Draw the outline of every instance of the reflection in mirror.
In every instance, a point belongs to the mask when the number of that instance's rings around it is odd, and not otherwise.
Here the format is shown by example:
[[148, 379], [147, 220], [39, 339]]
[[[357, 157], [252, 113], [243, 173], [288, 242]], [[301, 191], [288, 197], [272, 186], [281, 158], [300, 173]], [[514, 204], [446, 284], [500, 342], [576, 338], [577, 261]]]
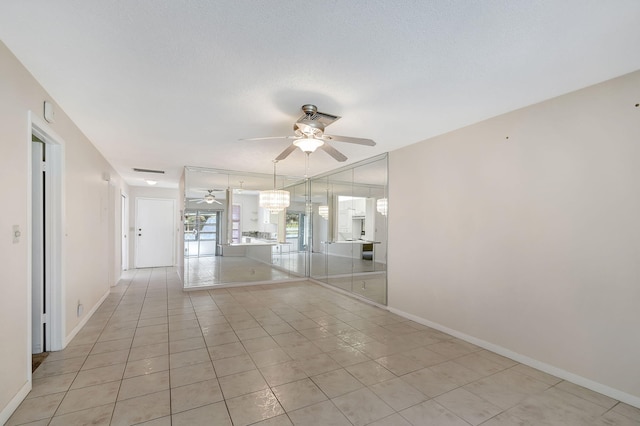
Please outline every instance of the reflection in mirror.
[[[231, 283], [266, 282], [291, 279], [300, 276], [281, 266], [289, 264], [289, 246], [285, 234], [285, 212], [273, 214], [259, 206], [259, 191], [273, 189], [273, 176], [194, 167], [185, 167], [185, 201], [183, 218], [184, 230], [184, 287], [205, 287]], [[278, 186], [285, 186], [288, 182], [280, 176], [277, 180]]]
[[290, 205], [287, 209], [284, 219], [285, 223], [284, 242], [278, 245], [278, 252], [274, 256], [274, 264], [289, 272], [291, 276], [300, 277], [307, 277], [307, 248], [309, 232], [309, 214], [306, 207], [307, 203], [307, 183], [302, 181], [283, 188], [290, 192]]
[[387, 157], [385, 155], [315, 178], [311, 179], [311, 209], [316, 213], [314, 217], [311, 260], [311, 278], [343, 289], [381, 304], [386, 304], [386, 279], [387, 211], [381, 212], [377, 205], [386, 203], [387, 185]]
[[383, 155], [306, 180], [277, 178], [277, 188], [289, 191], [290, 203], [286, 210], [275, 213], [261, 207], [259, 201], [260, 191], [273, 189], [273, 176], [269, 175], [190, 167], [185, 168], [184, 247], [184, 288], [198, 288], [237, 283], [257, 283], [293, 280], [307, 277], [381, 304], [386, 304], [387, 294], [386, 270], [387, 228], [387, 156]]

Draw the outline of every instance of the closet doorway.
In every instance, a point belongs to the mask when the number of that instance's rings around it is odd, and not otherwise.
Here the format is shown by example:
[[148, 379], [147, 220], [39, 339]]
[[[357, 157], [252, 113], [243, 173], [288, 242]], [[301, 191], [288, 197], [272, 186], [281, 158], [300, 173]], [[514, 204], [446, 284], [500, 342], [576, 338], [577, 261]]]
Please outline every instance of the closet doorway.
[[63, 159], [63, 142], [36, 114], [28, 113], [31, 130], [28, 150], [30, 154], [29, 173], [31, 196], [29, 200], [29, 214], [32, 219], [28, 229], [31, 281], [29, 288], [31, 349], [29, 356], [53, 350], [61, 350], [64, 346], [64, 327], [62, 319], [62, 266], [63, 262], [62, 241], [63, 217], [62, 203]]

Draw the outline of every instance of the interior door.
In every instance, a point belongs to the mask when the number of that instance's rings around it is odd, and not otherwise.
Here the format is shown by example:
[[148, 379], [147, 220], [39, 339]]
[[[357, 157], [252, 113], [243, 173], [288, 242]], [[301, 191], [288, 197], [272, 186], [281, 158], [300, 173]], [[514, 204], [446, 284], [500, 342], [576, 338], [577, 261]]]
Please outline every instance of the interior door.
[[129, 216], [128, 199], [125, 194], [121, 194], [121, 260], [122, 270], [125, 271], [129, 269], [129, 244], [127, 236], [129, 232]]
[[32, 242], [32, 301], [32, 309], [31, 313], [32, 319], [32, 354], [38, 354], [45, 351], [45, 330], [46, 324], [44, 323], [45, 313], [45, 228], [45, 181], [44, 158], [44, 142], [32, 142], [32, 230], [31, 234]]
[[169, 266], [174, 265], [175, 240], [176, 236], [175, 227], [175, 200], [166, 199], [136, 198], [136, 224], [135, 228], [136, 248], [135, 264], [137, 268]]

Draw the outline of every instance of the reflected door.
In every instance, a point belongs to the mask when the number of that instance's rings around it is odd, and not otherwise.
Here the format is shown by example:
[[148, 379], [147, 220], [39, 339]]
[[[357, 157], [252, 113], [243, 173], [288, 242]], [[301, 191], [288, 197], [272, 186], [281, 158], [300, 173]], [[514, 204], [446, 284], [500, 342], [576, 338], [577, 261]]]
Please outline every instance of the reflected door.
[[185, 246], [185, 256], [190, 257], [201, 257], [218, 255], [218, 249], [220, 230], [220, 212], [212, 211], [189, 210], [185, 212], [184, 234]]
[[304, 213], [296, 212], [287, 212], [286, 217], [286, 240], [295, 251], [304, 252], [306, 249], [306, 241], [305, 226], [306, 216]]

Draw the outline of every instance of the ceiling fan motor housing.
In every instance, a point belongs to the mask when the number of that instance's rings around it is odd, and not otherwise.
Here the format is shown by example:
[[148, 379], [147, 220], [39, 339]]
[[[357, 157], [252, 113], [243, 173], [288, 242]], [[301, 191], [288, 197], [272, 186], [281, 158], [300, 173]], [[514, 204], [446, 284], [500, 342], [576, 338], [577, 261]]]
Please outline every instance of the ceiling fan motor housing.
[[302, 135], [311, 136], [320, 136], [323, 134], [325, 126], [324, 124], [318, 121], [306, 118], [299, 120], [293, 125], [294, 132], [298, 132]]

